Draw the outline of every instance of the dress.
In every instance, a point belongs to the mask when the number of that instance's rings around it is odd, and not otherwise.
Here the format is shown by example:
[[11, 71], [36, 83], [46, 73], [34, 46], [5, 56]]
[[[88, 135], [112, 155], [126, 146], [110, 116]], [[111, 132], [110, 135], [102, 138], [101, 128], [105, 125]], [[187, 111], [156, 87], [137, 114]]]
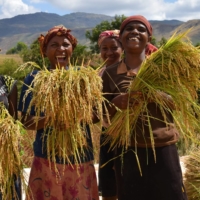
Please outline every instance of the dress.
[[[16, 85], [17, 81], [12, 78], [12, 77], [4, 75], [0, 75], [0, 102], [3, 102], [6, 108], [7, 108], [8, 110], [9, 106], [8, 98], [12, 91], [14, 86]], [[16, 175], [14, 175], [16, 179], [15, 184], [15, 189], [18, 196], [18, 199], [21, 200], [21, 181], [19, 177], [18, 179]], [[0, 195], [0, 199], [2, 199], [1, 193]], [[15, 198], [13, 197], [13, 200], [17, 198]]]
[[[44, 129], [37, 130], [36, 137], [34, 143], [33, 142], [34, 157], [29, 180], [29, 184], [31, 191], [31, 196], [34, 196], [26, 199], [44, 199], [46, 196], [53, 200], [68, 199], [79, 199], [83, 200], [90, 199], [99, 199], [98, 194], [97, 181], [93, 162], [94, 159], [93, 152], [91, 134], [88, 126], [86, 132], [87, 134], [87, 143], [90, 148], [85, 151], [85, 156], [80, 158], [80, 165], [74, 165], [73, 156], [71, 159], [72, 166], [67, 163], [63, 163], [63, 160], [57, 157], [56, 158], [56, 165], [59, 170], [56, 173], [53, 166], [51, 169], [49, 168], [55, 164], [49, 163], [47, 158], [46, 145], [46, 137], [43, 137], [44, 133]], [[28, 88], [26, 85], [30, 85], [38, 71], [34, 71], [25, 78], [20, 97], [19, 102], [18, 110], [22, 112], [26, 113], [28, 107], [31, 100], [31, 93], [26, 97], [25, 104], [23, 104], [23, 99], [25, 92]], [[35, 115], [34, 106], [31, 110], [30, 115]], [[65, 165], [65, 168], [62, 167]]]
[[[149, 129], [148, 125], [143, 117], [139, 118], [131, 140], [131, 144], [126, 153], [125, 152], [121, 158], [122, 149], [120, 148], [115, 149], [113, 154], [110, 159], [114, 158], [114, 164], [117, 186], [117, 192], [118, 200], [124, 200], [128, 199], [141, 200], [151, 199], [156, 200], [186, 200], [187, 198], [182, 179], [182, 174], [177, 151], [176, 144], [180, 135], [174, 126], [171, 114], [166, 112], [168, 122], [171, 126], [167, 126], [163, 121], [162, 113], [155, 103], [149, 103], [148, 106], [149, 112], [153, 116], [150, 119], [152, 130], [154, 136], [156, 156], [156, 161], [155, 163], [153, 152], [151, 146], [151, 142], [149, 134]], [[123, 61], [120, 62], [111, 66], [105, 70], [102, 77], [103, 81], [103, 93], [106, 94], [105, 98], [110, 101], [120, 93], [125, 93], [130, 82], [134, 78], [129, 71], [129, 70]], [[141, 177], [137, 160], [135, 154], [136, 149], [142, 173]], [[136, 138], [137, 144], [137, 149], [135, 146], [135, 142], [134, 138]], [[109, 164], [104, 167], [109, 169]], [[104, 179], [102, 175], [101, 179]]]

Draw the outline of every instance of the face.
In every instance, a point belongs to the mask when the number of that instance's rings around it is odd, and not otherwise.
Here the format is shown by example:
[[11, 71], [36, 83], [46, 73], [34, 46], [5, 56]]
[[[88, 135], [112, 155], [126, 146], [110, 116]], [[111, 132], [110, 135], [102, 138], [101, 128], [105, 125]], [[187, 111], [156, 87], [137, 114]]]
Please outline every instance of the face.
[[50, 65], [51, 69], [53, 69], [62, 67], [66, 67], [69, 63], [69, 60], [71, 56], [73, 51], [71, 42], [64, 36], [54, 36], [49, 42], [47, 46], [45, 55], [47, 56], [50, 62], [51, 66]]
[[145, 51], [146, 45], [150, 42], [151, 38], [151, 36], [149, 36], [146, 26], [142, 23], [140, 22], [134, 21], [129, 23], [125, 26], [125, 27], [121, 35], [120, 36], [120, 40], [125, 51], [129, 51], [140, 52], [138, 53]]
[[116, 39], [112, 38], [105, 38], [102, 42], [100, 47], [100, 51], [101, 57], [105, 62], [106, 66], [109, 66], [120, 61], [123, 50], [121, 45]]

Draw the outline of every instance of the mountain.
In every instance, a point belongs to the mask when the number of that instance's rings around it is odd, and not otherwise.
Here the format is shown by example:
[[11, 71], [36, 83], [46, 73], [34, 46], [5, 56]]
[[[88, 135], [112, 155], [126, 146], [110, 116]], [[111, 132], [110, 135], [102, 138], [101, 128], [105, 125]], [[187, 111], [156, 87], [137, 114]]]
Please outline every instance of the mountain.
[[[89, 41], [85, 38], [85, 34], [86, 30], [90, 30], [103, 21], [113, 21], [114, 17], [101, 14], [85, 13], [79, 12], [68, 14], [61, 16], [53, 13], [37, 12], [39, 13], [19, 15], [12, 18], [0, 19], [0, 48], [2, 49], [1, 53], [5, 53], [9, 49], [13, 47], [20, 41], [25, 43], [29, 45], [42, 33], [44, 34], [47, 30], [56, 25], [62, 24], [68, 28], [72, 29], [72, 33], [78, 40], [80, 44], [89, 44]], [[162, 37], [168, 38], [176, 31], [184, 31], [189, 28], [193, 27], [192, 31], [190, 34], [191, 39], [194, 44], [200, 41], [200, 19], [184, 22], [176, 20], [170, 20], [158, 21], [154, 20], [150, 21], [154, 30], [153, 35], [158, 42]]]

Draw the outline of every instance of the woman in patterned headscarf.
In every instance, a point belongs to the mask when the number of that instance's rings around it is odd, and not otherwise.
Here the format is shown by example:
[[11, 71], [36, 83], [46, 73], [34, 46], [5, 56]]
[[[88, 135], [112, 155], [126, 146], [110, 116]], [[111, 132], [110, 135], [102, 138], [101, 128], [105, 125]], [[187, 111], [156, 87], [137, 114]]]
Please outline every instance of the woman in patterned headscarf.
[[[101, 69], [99, 73], [101, 77], [103, 73], [106, 68], [113, 65], [114, 64], [119, 62], [123, 53], [123, 49], [121, 44], [119, 40], [119, 30], [114, 29], [116, 30], [108, 30], [104, 31], [99, 35], [98, 44], [100, 50], [100, 54], [102, 59], [104, 63], [104, 65]], [[112, 152], [108, 152], [107, 149], [107, 145], [104, 145], [100, 144], [100, 151], [99, 168], [98, 173], [99, 171], [99, 191], [101, 192], [102, 198], [104, 200], [115, 200], [116, 198], [116, 191], [115, 176], [114, 171], [112, 167], [108, 168], [100, 167], [108, 161], [107, 158], [111, 156]], [[104, 134], [101, 134], [100, 138], [100, 142], [101, 144], [103, 140], [104, 142]], [[113, 162], [109, 162], [108, 166], [109, 165], [113, 165]], [[113, 180], [110, 184], [110, 180], [111, 176]], [[101, 131], [104, 132], [104, 126]], [[109, 177], [109, 179], [106, 178]]]
[[99, 73], [101, 77], [105, 68], [120, 61], [121, 60], [121, 56], [123, 52], [123, 49], [121, 44], [119, 41], [119, 30], [105, 30], [107, 31], [103, 31], [99, 36], [98, 43], [98, 45], [100, 49], [100, 54], [102, 59], [104, 63], [105, 64], [103, 68], [102, 67]]
[[[79, 156], [79, 164], [75, 163], [74, 156], [70, 157], [70, 164], [65, 161], [56, 155], [56, 169], [55, 171], [54, 163], [49, 161], [47, 157], [46, 142], [46, 136], [44, 132], [45, 124], [45, 117], [41, 117], [37, 125], [34, 120], [35, 112], [34, 107], [26, 118], [26, 113], [31, 100], [31, 94], [25, 98], [25, 103], [22, 102], [26, 91], [28, 89], [27, 85], [30, 85], [34, 77], [37, 72], [34, 72], [26, 77], [23, 85], [19, 102], [19, 111], [22, 111], [23, 122], [26, 128], [30, 130], [37, 130], [36, 138], [34, 144], [34, 157], [29, 180], [29, 197], [26, 198], [35, 200], [44, 199], [53, 199], [57, 200], [66, 199], [78, 199], [85, 200], [92, 199], [96, 200], [99, 199], [98, 193], [97, 182], [93, 162], [94, 158], [93, 154], [91, 136], [89, 127], [87, 127], [85, 131], [88, 149], [84, 152], [84, 156]], [[47, 57], [50, 62], [50, 70], [58, 68], [68, 68], [70, 58], [77, 43], [77, 39], [69, 32], [71, 31], [63, 26], [55, 26], [47, 32], [45, 36], [41, 35], [39, 38], [41, 52], [42, 56]]]

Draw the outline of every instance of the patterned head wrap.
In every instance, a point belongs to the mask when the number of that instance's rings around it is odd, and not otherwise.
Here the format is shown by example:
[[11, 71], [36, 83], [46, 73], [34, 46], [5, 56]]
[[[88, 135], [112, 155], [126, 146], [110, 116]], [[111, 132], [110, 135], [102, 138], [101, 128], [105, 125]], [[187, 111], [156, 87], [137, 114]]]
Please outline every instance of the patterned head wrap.
[[105, 38], [114, 38], [118, 40], [119, 40], [119, 33], [120, 31], [116, 29], [114, 30], [107, 30], [102, 32], [99, 36], [98, 42], [98, 46], [100, 47], [102, 42]]
[[77, 39], [71, 34], [70, 35], [71, 30], [69, 29], [68, 29], [62, 25], [57, 25], [59, 26], [55, 26], [48, 31], [45, 36], [41, 34], [39, 38], [38, 39], [40, 46], [41, 54], [44, 55], [45, 55], [46, 48], [50, 40], [55, 36], [64, 36], [71, 42], [73, 50], [74, 50], [75, 46], [76, 48], [77, 43]]
[[152, 36], [152, 27], [148, 20], [143, 16], [139, 15], [135, 15], [131, 16], [125, 19], [122, 23], [120, 27], [120, 33], [121, 35], [126, 25], [131, 22], [136, 21], [143, 23], [145, 25], [150, 36]]

